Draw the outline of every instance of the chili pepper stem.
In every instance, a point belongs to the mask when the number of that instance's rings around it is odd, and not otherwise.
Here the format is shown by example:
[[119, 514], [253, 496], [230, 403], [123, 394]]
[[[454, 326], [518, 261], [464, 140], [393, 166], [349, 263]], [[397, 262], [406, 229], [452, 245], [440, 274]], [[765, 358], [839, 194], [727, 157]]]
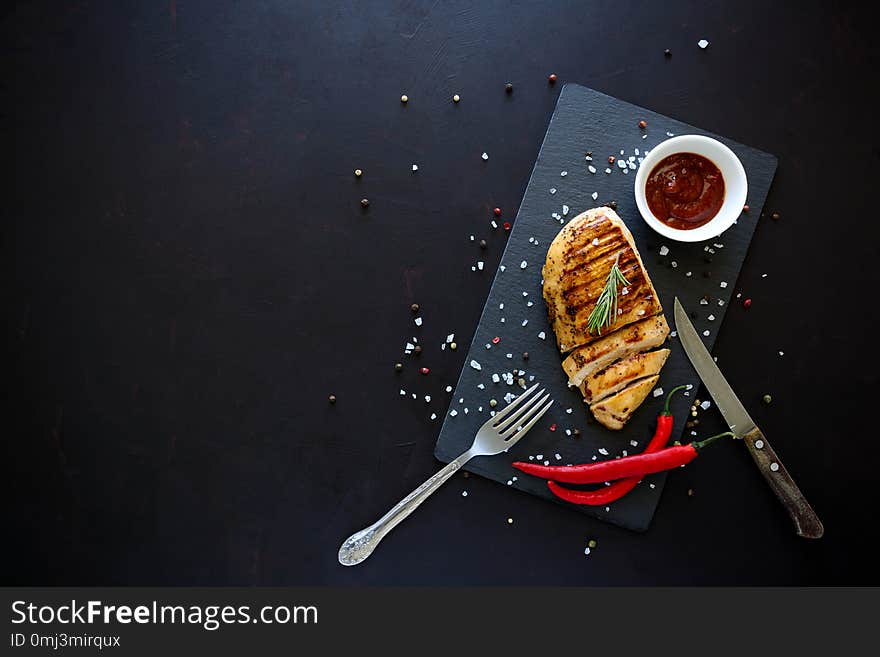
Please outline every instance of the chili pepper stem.
[[729, 431], [723, 433], [712, 436], [701, 441], [695, 441], [689, 444], [697, 451], [701, 451], [705, 447], [716, 441], [719, 438], [727, 436], [736, 437], [734, 433]]
[[689, 386], [685, 385], [681, 385], [676, 387], [669, 392], [666, 398], [665, 404], [661, 415], [671, 415], [669, 408], [672, 395], [677, 391], [686, 389]]

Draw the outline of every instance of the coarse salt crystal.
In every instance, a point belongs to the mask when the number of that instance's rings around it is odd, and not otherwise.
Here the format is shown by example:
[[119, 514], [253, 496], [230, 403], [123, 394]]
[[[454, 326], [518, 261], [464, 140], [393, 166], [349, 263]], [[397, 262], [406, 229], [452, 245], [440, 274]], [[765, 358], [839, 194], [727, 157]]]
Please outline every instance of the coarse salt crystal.
[[413, 164], [412, 167], [412, 171], [414, 172], [418, 171], [419, 168], [417, 164]]
[[500, 378], [498, 374], [497, 373], [493, 373], [491, 379], [493, 383], [498, 383], [500, 382]]
[[483, 152], [481, 156], [484, 161], [489, 159], [489, 157], [487, 153], [485, 152]]
[[778, 351], [778, 355], [781, 356], [785, 355], [784, 354], [784, 352], [782, 351]]
[[426, 403], [430, 403], [431, 400], [431, 396], [429, 395], [425, 395], [424, 399]]
[[431, 421], [436, 420], [437, 416], [436, 413], [432, 413], [430, 417]]
[[453, 417], [457, 416], [458, 412], [456, 409], [454, 409], [448, 414], [452, 417]]
[[454, 338], [454, 334], [449, 334], [446, 338], [446, 342], [449, 343], [453, 342]]
[[605, 448], [599, 448], [597, 451], [601, 454], [607, 456], [609, 453], [607, 449]]
[[474, 369], [478, 371], [482, 370], [480, 363], [473, 359], [470, 362], [470, 366]]
[[466, 490], [461, 492], [463, 497], [467, 497], [468, 493]]
[[520, 265], [521, 270], [522, 269], [525, 269], [527, 266], [527, 261], [523, 260]]
[[563, 205], [562, 208], [562, 212], [563, 216], [566, 216], [569, 212], [570, 209], [568, 205]]
[[595, 191], [591, 194], [591, 198], [592, 196], [593, 200], [596, 200], [598, 197], [598, 192], [595, 192]]
[[528, 324], [528, 320], [526, 319], [525, 318], [522, 322], [521, 326], [524, 327]]
[[605, 169], [605, 173], [608, 174], [610, 174], [612, 170], [611, 169], [606, 167]]
[[711, 402], [707, 400], [701, 403], [700, 406], [703, 410], [706, 410], [711, 407]]
[[713, 314], [711, 314], [706, 318], [710, 321], [714, 321], [715, 317]]
[[566, 171], [561, 171], [560, 174], [561, 177], [564, 177], [568, 175], [568, 172]]
[[497, 224], [493, 219], [490, 223], [490, 224], [493, 229], [497, 229], [498, 225]]
[[420, 317], [416, 317], [414, 320], [415, 325], [417, 326], [421, 326], [423, 322], [422, 318]]
[[538, 338], [544, 340], [546, 337], [546, 335], [544, 331], [542, 331], [537, 334], [537, 336]]
[[481, 390], [484, 390], [485, 388], [485, 384], [481, 383], [479, 383], [476, 387]]
[[705, 39], [700, 39], [702, 40], [698, 41], [698, 45], [701, 49], [705, 49], [709, 44], [709, 42]]
[[653, 391], [653, 396], [656, 397], [662, 396], [664, 391], [663, 391], [662, 387], [658, 388]]
[[591, 174], [595, 174], [597, 170], [596, 169], [593, 165], [589, 165], [588, 168], [588, 169]]
[[669, 248], [664, 245], [660, 247], [659, 253], [662, 257], [663, 256], [667, 255], [669, 252]]
[[568, 408], [564, 411], [568, 414], [570, 414], [574, 411], [573, 410], [572, 408]]
[[452, 392], [453, 389], [452, 386], [447, 386], [445, 389], [446, 392], [448, 393]]
[[591, 243], [594, 246], [598, 246], [599, 244], [599, 240], [598, 238], [594, 238]]
[[479, 261], [478, 260], [477, 265], [478, 270], [482, 271], [484, 268], [484, 263], [483, 261]]
[[726, 288], [727, 286], [727, 282], [722, 281], [721, 283], [720, 281], [720, 287], [722, 288]]
[[710, 331], [708, 329], [703, 332], [703, 335], [708, 337], [710, 335]]
[[550, 192], [551, 195], [556, 193], [556, 188], [550, 188], [549, 192]]
[[401, 389], [400, 389], [399, 393], [401, 396], [405, 396], [406, 394], [405, 390]]

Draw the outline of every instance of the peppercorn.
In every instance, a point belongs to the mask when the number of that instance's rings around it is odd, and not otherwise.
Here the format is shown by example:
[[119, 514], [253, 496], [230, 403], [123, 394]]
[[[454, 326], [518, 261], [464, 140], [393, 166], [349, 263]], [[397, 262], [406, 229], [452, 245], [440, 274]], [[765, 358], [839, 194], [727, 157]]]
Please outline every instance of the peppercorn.
[[609, 156], [607, 160], [609, 164], [613, 164], [615, 161], [615, 157], [613, 156]]
[[363, 198], [360, 202], [362, 207], [365, 208], [367, 208], [368, 207], [370, 203], [368, 199], [367, 198]]
[[419, 312], [420, 308], [419, 304], [415, 303], [414, 302], [411, 306], [411, 310], [414, 314], [415, 313]]
[[749, 205], [747, 204], [743, 206], [743, 211], [744, 213], [748, 213], [750, 209]]
[[575, 438], [579, 438], [581, 434], [581, 430], [576, 428], [572, 430], [572, 436]]
[[506, 93], [510, 94], [513, 90], [513, 86], [512, 83], [508, 82], [507, 84], [506, 82], [505, 89]]
[[597, 546], [597, 541], [593, 540], [590, 540], [588, 543], [588, 547], [592, 549], [596, 548]]
[[779, 220], [780, 216], [781, 215], [777, 212], [773, 212], [775, 213], [772, 213], [771, 218], [774, 220]]
[[469, 478], [470, 474], [468, 471], [464, 471], [463, 474], [463, 478]]
[[422, 375], [426, 375], [430, 373], [430, 369], [426, 367], [422, 367], [420, 370], [420, 372]]
[[404, 94], [403, 96], [402, 94], [400, 99], [403, 104], [407, 103], [408, 101], [408, 96]]
[[765, 394], [762, 399], [764, 403], [769, 405], [772, 401], [772, 399], [771, 395], [767, 394]]
[[458, 103], [460, 101], [460, 97], [458, 94], [454, 94], [456, 95], [453, 95], [452, 99], [454, 103]]
[[707, 270], [703, 272], [703, 277], [706, 278], [710, 278], [711, 276], [711, 271]]
[[491, 408], [495, 408], [497, 405], [497, 400], [493, 399], [490, 399], [489, 404]]
[[487, 247], [487, 243], [485, 239], [481, 239], [479, 243], [479, 247], [482, 249], [486, 249]]
[[526, 352], [523, 352], [522, 356], [523, 360], [528, 360], [529, 358], [529, 354], [526, 350]]
[[618, 206], [617, 202], [615, 200], [611, 200], [613, 201], [610, 201], [609, 206], [611, 209], [616, 210]]
[[510, 222], [504, 222], [502, 227], [505, 231], [509, 231], [511, 228], [512, 227]]
[[687, 494], [689, 497], [693, 497], [694, 495], [695, 494], [693, 489], [691, 488], [689, 488], [687, 492]]
[[402, 371], [403, 367], [402, 363], [398, 362], [399, 363], [395, 363], [394, 368], [396, 372], [398, 372]]
[[422, 348], [420, 345], [416, 345], [413, 350], [413, 352], [417, 355], [421, 353], [422, 352]]
[[665, 49], [664, 51], [664, 55], [667, 57], [671, 57], [672, 53], [670, 49]]
[[453, 342], [449, 344], [451, 350], [456, 350], [457, 348], [457, 343]]
[[337, 398], [336, 397], [334, 394], [330, 394], [328, 398], [329, 403], [334, 404], [335, 404]]
[[495, 207], [493, 211], [494, 215], [496, 216], [500, 216], [502, 212], [500, 208], [499, 207]]
[[361, 177], [363, 172], [362, 171], [361, 169], [355, 169], [354, 171], [354, 175], [358, 178], [360, 178]]
[[743, 303], [744, 308], [749, 308], [752, 304], [752, 300], [749, 298], [748, 298], [744, 300]]
[[645, 120], [641, 120], [638, 124], [639, 128], [644, 129], [647, 127], [647, 123]]
[[550, 84], [556, 83], [557, 77], [555, 73], [551, 73], [548, 78]]

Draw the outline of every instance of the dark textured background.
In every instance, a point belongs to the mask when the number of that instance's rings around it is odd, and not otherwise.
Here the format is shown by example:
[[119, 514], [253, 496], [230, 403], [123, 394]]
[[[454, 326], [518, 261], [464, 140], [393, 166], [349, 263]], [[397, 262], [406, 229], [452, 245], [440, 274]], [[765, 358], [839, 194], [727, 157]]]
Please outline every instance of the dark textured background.
[[[4, 9], [2, 131], [15, 167], [4, 222], [9, 403], [3, 430], [9, 489], [5, 499], [3, 582], [40, 584], [784, 584], [879, 583], [875, 559], [878, 440], [870, 416], [879, 384], [867, 323], [878, 318], [874, 196], [880, 161], [875, 114], [878, 49], [868, 16], [839, 4], [742, 2], [394, 3], [177, 2], [29, 3]], [[343, 537], [373, 519], [438, 467], [431, 453], [439, 425], [427, 421], [424, 407], [398, 397], [401, 380], [436, 395], [459, 374], [465, 350], [431, 357], [431, 377], [391, 369], [413, 329], [409, 303], [423, 305], [425, 343], [437, 344], [453, 329], [465, 345], [474, 330], [505, 236], [485, 231], [489, 207], [516, 210], [560, 87], [546, 84], [550, 72], [778, 155], [780, 164], [767, 207], [782, 219], [761, 219], [738, 285], [755, 301], [751, 309], [731, 308], [715, 349], [727, 373], [825, 522], [826, 538], [813, 544], [800, 540], [741, 445], [725, 444], [693, 466], [670, 476], [650, 532], [634, 535], [475, 477], [440, 490], [357, 570], [336, 565], [336, 550]], [[473, 275], [471, 232], [489, 240], [486, 276]], [[589, 537], [600, 542], [589, 559], [582, 552]], [[721, 425], [714, 412], [704, 414], [703, 428]], [[767, 391], [775, 398], [768, 408], [755, 403]], [[490, 152], [489, 168], [473, 155]]]

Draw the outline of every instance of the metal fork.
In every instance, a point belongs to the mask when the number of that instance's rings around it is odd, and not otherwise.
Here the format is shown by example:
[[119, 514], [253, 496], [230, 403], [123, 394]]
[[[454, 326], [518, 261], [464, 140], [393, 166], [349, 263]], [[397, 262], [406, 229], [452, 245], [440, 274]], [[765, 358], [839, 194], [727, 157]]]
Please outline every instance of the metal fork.
[[473, 457], [495, 455], [507, 450], [526, 434], [531, 427], [543, 416], [553, 403], [549, 394], [544, 395], [545, 389], [533, 394], [540, 384], [535, 384], [480, 427], [470, 448], [452, 461], [409, 494], [387, 513], [372, 525], [357, 532], [344, 541], [338, 553], [339, 562], [346, 566], [356, 565], [367, 559], [385, 535], [407, 517], [458, 470]]

